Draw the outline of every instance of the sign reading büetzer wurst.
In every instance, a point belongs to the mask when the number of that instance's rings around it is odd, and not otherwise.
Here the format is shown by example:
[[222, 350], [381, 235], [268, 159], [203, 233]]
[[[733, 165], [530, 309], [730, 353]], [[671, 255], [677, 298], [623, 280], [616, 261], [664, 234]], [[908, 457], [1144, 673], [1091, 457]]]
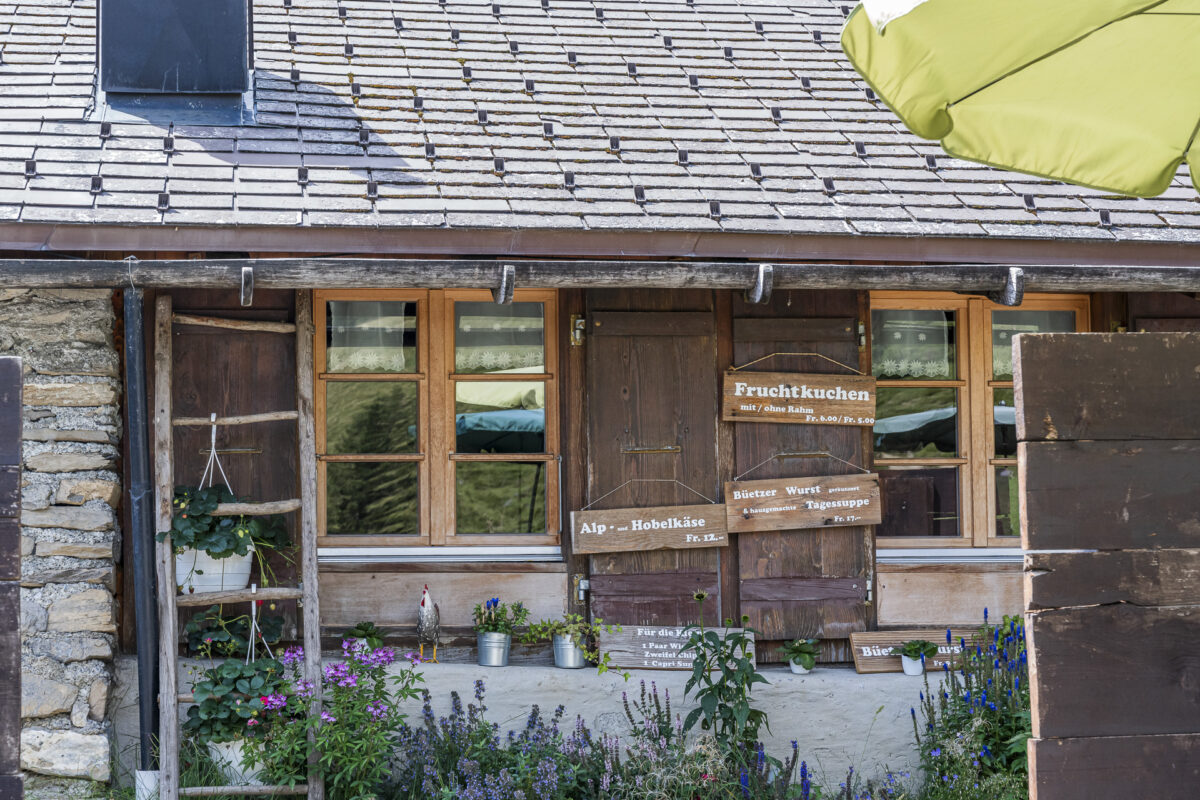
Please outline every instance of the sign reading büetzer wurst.
[[573, 552], [582, 554], [728, 546], [725, 505], [720, 504], [644, 508], [611, 509], [592, 511], [577, 511], [571, 513]]
[[726, 421], [764, 422], [862, 426], [867, 427], [874, 425], [876, 409], [876, 382], [874, 377], [739, 371], [730, 370], [725, 373], [723, 392], [722, 419]]
[[842, 526], [875, 525], [881, 522], [880, 494], [877, 475], [873, 474], [850, 475], [729, 482], [725, 486], [728, 532], [745, 532]]

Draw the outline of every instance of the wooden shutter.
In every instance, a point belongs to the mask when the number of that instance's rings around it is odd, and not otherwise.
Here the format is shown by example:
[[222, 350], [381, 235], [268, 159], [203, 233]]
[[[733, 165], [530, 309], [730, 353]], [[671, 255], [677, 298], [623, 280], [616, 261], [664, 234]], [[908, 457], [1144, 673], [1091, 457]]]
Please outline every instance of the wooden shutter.
[[[873, 571], [873, 530], [869, 527], [838, 527], [834, 528], [740, 534], [737, 538], [741, 612], [766, 641], [808, 637], [843, 641], [850, 633], [868, 628], [868, 593]], [[817, 353], [859, 370], [858, 321], [861, 312], [855, 292], [780, 292], [766, 306], [754, 306], [733, 300], [733, 363], [740, 366], [773, 353]], [[741, 422], [734, 425], [735, 474], [745, 473], [745, 480], [854, 473], [865, 461], [863, 428], [851, 427]], [[853, 373], [817, 356], [778, 355], [750, 366], [748, 370], [846, 374]], [[780, 453], [812, 453], [827, 452], [845, 461], [828, 458], [773, 458]], [[848, 657], [844, 642], [826, 644], [825, 655], [837, 659]]]
[[[588, 454], [587, 501], [597, 501], [593, 508], [647, 507], [702, 503], [701, 499], [672, 481], [677, 480], [714, 500], [719, 499], [716, 438], [719, 411], [715, 329], [710, 292], [647, 293], [602, 291], [589, 293], [587, 325], [587, 382]], [[704, 604], [706, 623], [718, 622], [719, 597], [716, 548], [595, 555], [590, 557], [592, 615], [623, 624], [685, 624], [698, 621], [694, 592], [703, 589], [710, 594]], [[653, 482], [635, 482], [613, 492], [629, 479], [657, 479]], [[665, 310], [642, 310], [654, 303]]]

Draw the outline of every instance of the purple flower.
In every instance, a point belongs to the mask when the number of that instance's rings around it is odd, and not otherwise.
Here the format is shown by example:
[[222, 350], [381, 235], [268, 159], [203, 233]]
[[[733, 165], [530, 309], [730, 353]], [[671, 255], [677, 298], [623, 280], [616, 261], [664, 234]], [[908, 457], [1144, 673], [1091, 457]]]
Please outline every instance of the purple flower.
[[303, 661], [304, 653], [303, 648], [298, 646], [294, 646], [286, 649], [281, 658], [282, 663], [286, 666], [290, 666], [298, 664]]
[[326, 711], [321, 711], [321, 718], [323, 722], [330, 723], [334, 723], [337, 721], [335, 717]]
[[301, 680], [296, 685], [296, 692], [297, 696], [303, 699], [310, 699], [314, 693], [314, 687], [312, 683], [306, 680]]
[[367, 704], [367, 710], [373, 720], [377, 721], [384, 717], [388, 712], [389, 708], [387, 704], [381, 701], [380, 701]]
[[262, 701], [266, 710], [278, 710], [286, 707], [287, 703], [287, 697], [282, 694], [273, 694], [262, 697]]

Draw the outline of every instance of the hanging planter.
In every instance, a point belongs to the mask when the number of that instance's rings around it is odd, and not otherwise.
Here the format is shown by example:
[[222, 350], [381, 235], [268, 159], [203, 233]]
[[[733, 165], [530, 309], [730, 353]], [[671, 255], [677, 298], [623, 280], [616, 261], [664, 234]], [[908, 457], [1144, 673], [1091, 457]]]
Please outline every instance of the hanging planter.
[[224, 558], [214, 558], [204, 551], [190, 548], [177, 552], [175, 556], [175, 567], [176, 581], [182, 593], [226, 591], [245, 589], [249, 584], [254, 558], [254, 549], [252, 545], [244, 555], [234, 555]]
[[206, 748], [213, 763], [224, 779], [227, 785], [246, 786], [260, 786], [264, 784], [261, 778], [262, 767], [248, 768], [243, 766], [246, 747], [260, 747], [258, 743], [242, 739], [220, 742], [206, 742]]

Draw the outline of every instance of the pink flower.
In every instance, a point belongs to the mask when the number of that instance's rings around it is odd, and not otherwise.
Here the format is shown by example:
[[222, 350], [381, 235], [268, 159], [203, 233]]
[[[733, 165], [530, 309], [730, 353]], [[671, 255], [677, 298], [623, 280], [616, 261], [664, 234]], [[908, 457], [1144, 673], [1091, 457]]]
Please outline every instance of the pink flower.
[[259, 721], [256, 719], [250, 719], [248, 720], [247, 721], [247, 726], [254, 726], [259, 724]]

